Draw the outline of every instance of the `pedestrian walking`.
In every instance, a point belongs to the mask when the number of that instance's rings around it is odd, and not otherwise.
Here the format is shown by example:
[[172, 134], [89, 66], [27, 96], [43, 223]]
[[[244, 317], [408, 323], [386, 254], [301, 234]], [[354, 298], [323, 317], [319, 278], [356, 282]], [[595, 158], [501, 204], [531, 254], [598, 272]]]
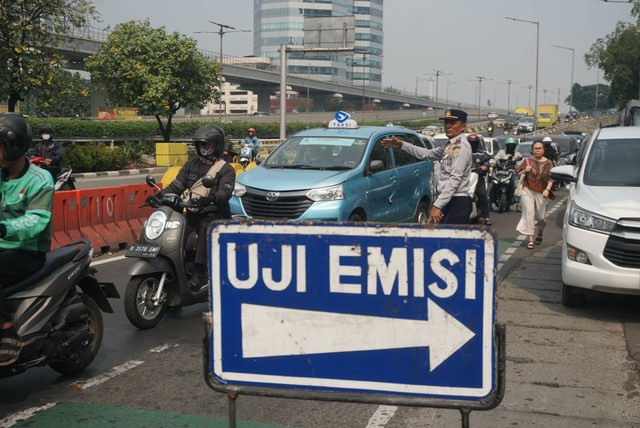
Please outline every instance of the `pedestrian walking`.
[[[538, 140], [533, 142], [532, 147], [532, 156], [525, 159], [517, 170], [518, 175], [525, 174], [521, 198], [521, 205], [522, 211], [521, 218], [516, 228], [519, 233], [526, 235], [528, 239], [527, 246], [528, 249], [533, 249], [534, 245], [542, 243], [543, 232], [546, 225], [546, 208], [548, 199], [555, 199], [551, 189], [553, 182], [550, 177], [550, 171], [553, 166], [553, 162], [544, 156], [544, 143]], [[537, 225], [537, 232], [534, 239], [534, 233]]]

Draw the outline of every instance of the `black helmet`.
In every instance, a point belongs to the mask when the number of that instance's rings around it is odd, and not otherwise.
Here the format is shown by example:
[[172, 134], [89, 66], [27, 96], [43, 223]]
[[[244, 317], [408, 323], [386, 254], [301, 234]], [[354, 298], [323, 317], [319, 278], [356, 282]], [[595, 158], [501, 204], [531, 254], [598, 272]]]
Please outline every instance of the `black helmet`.
[[31, 128], [26, 119], [18, 113], [9, 112], [7, 113], [0, 113], [0, 144], [4, 144], [4, 154], [3, 156], [6, 161], [12, 162], [17, 160], [27, 152], [32, 142], [32, 133]]
[[475, 152], [479, 150], [480, 146], [480, 142], [483, 140], [482, 137], [476, 134], [471, 134], [467, 136], [467, 140], [470, 144], [473, 152]]
[[40, 135], [44, 134], [48, 134], [52, 135], [54, 134], [54, 130], [53, 127], [47, 124], [44, 125], [39, 128], [39, 133]]
[[[221, 155], [224, 150], [225, 134], [221, 127], [214, 125], [206, 125], [197, 129], [193, 137], [193, 140], [197, 154], [202, 158], [210, 160], [217, 158]], [[201, 145], [204, 143], [213, 143], [215, 146], [213, 153], [201, 153]]]

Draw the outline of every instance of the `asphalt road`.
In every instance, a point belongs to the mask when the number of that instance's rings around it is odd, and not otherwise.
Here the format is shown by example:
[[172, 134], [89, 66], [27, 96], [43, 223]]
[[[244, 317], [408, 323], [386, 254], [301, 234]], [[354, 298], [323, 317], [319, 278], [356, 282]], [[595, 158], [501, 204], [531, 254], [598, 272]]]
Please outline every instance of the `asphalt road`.
[[[127, 322], [121, 299], [113, 302], [115, 314], [103, 314], [105, 325], [104, 341], [98, 357], [84, 373], [76, 376], [62, 376], [47, 367], [32, 369], [20, 375], [0, 380], [0, 424], [18, 413], [52, 403], [79, 403], [98, 406], [168, 412], [197, 416], [226, 419], [228, 409], [226, 396], [210, 389], [203, 379], [202, 344], [203, 330], [202, 313], [208, 310], [206, 303], [169, 312], [155, 329], [140, 331]], [[384, 408], [378, 405], [311, 401], [243, 396], [237, 402], [238, 420], [279, 426], [298, 427], [339, 426], [344, 427], [371, 427], [370, 421], [384, 415]], [[515, 227], [520, 215], [512, 211], [500, 214], [493, 212], [494, 225], [499, 239], [499, 256], [508, 256], [498, 273], [498, 277], [516, 263], [519, 258], [528, 256], [524, 247], [511, 254], [507, 253], [517, 238]], [[93, 265], [97, 268], [99, 280], [114, 282], [122, 296], [128, 280], [127, 271], [132, 262], [120, 253], [95, 257]], [[557, 211], [551, 220], [543, 245], [551, 245], [560, 239], [559, 219], [562, 211]], [[402, 407], [396, 420], [401, 421], [418, 416], [419, 410]], [[385, 424], [389, 427], [406, 426], [401, 423], [394, 424], [392, 416]]]

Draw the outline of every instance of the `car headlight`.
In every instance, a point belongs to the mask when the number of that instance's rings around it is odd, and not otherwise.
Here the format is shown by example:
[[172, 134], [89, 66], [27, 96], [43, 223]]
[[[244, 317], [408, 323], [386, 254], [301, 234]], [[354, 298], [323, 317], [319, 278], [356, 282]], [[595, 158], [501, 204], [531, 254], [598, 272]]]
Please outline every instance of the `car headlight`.
[[572, 203], [568, 221], [570, 225], [596, 232], [608, 234], [612, 231], [616, 223], [616, 222], [611, 219], [597, 215], [591, 212], [581, 208], [574, 203]]
[[145, 224], [144, 232], [147, 239], [152, 240], [156, 239], [163, 233], [166, 224], [167, 218], [166, 214], [162, 211], [154, 211], [147, 220]]
[[238, 197], [242, 197], [246, 192], [246, 187], [243, 185], [237, 182], [236, 182], [234, 187], [233, 194], [234, 196]]
[[341, 183], [340, 185], [332, 186], [323, 188], [313, 189], [309, 191], [306, 195], [308, 198], [316, 202], [321, 201], [326, 201], [339, 200], [344, 199], [343, 186]]

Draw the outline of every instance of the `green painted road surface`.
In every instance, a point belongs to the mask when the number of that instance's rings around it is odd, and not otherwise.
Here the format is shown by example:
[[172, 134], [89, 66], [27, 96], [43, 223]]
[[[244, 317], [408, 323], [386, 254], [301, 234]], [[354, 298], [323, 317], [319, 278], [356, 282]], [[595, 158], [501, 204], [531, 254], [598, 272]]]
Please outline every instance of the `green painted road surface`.
[[[107, 427], [134, 428], [228, 428], [228, 419], [193, 416], [170, 413], [155, 412], [102, 405], [68, 402], [58, 404], [45, 410], [39, 411], [27, 419], [19, 421], [12, 426], [12, 428], [101, 428]], [[237, 428], [283, 428], [279, 426], [244, 421], [237, 421]]]

